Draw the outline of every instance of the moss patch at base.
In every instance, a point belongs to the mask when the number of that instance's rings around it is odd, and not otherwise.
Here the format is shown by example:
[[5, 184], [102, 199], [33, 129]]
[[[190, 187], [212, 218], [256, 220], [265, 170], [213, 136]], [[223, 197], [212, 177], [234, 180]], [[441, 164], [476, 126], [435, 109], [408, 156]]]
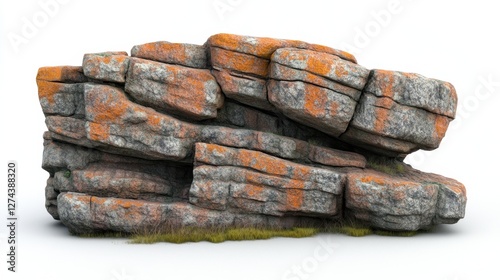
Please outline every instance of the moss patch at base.
[[312, 236], [318, 233], [320, 229], [312, 228], [273, 229], [242, 228], [226, 229], [214, 229], [183, 228], [179, 230], [167, 233], [134, 235], [131, 239], [131, 243], [150, 244], [160, 242], [178, 243], [206, 241], [214, 243], [218, 243], [230, 240], [234, 241], [247, 240], [256, 240], [269, 239], [275, 237], [291, 237], [295, 238], [308, 237]]
[[331, 227], [323, 229], [307, 227], [299, 227], [288, 229], [239, 228], [219, 229], [208, 229], [192, 228], [188, 227], [174, 230], [164, 233], [156, 233], [130, 234], [115, 232], [102, 232], [86, 234], [79, 234], [75, 236], [86, 238], [126, 238], [130, 239], [130, 243], [137, 244], [152, 244], [160, 242], [175, 243], [175, 244], [206, 241], [214, 243], [220, 243], [226, 241], [263, 240], [276, 237], [299, 238], [314, 236], [319, 233], [338, 233], [356, 237], [361, 237], [373, 234], [383, 236], [389, 236], [410, 237], [419, 233], [419, 231], [392, 231], [374, 230], [367, 227], [342, 225], [344, 226]]

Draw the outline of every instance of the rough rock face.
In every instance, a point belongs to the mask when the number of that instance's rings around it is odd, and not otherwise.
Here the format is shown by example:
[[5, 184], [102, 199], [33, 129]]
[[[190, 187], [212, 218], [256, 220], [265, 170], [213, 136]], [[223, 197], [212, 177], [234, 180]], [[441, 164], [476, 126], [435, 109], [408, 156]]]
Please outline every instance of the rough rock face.
[[75, 233], [102, 231], [136, 232], [186, 226], [207, 227], [290, 227], [304, 224], [322, 226], [347, 220], [386, 230], [417, 230], [444, 223], [454, 223], [465, 216], [466, 188], [455, 180], [418, 171], [400, 161], [404, 156], [419, 149], [433, 150], [438, 147], [455, 115], [457, 96], [452, 84], [416, 74], [382, 70], [369, 70], [361, 66], [351, 54], [331, 48], [300, 41], [219, 34], [210, 37], [204, 45], [183, 44], [161, 41], [134, 46], [129, 57], [126, 51], [84, 54], [82, 66], [41, 67], [37, 75], [38, 95], [48, 130], [44, 135], [43, 168], [50, 173], [45, 190], [47, 211]]

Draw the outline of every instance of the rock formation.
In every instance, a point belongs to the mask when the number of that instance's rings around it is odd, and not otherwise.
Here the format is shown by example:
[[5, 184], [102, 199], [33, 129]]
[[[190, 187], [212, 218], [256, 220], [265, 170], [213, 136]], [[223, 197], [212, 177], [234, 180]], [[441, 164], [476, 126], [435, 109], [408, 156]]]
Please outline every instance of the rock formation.
[[418, 171], [401, 162], [406, 155], [420, 149], [431, 150], [438, 147], [456, 110], [457, 98], [454, 87], [449, 83], [415, 74], [382, 70], [369, 70], [358, 64], [351, 54], [324, 46], [299, 41], [218, 34], [210, 37], [204, 45], [157, 42], [134, 46], [129, 57], [127, 52], [107, 52], [84, 55], [82, 66], [41, 67], [37, 76], [38, 94], [48, 130], [44, 135], [43, 168], [51, 174], [46, 185], [46, 207], [49, 213], [75, 233], [107, 231], [131, 232], [188, 226], [203, 227], [289, 227], [304, 224], [322, 226], [348, 220], [375, 228], [399, 231], [424, 229], [436, 224], [456, 222], [465, 215], [466, 193], [464, 186], [455, 180]]

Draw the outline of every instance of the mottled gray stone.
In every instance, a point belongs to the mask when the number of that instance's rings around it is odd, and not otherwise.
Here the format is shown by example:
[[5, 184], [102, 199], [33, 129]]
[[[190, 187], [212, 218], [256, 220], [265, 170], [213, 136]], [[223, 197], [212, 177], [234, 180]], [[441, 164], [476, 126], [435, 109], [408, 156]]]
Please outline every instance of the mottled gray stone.
[[[451, 119], [447, 117], [436, 115], [422, 109], [401, 105], [388, 99], [379, 98], [366, 92], [362, 97], [357, 108], [351, 123], [352, 127], [379, 135], [391, 138], [405, 141], [417, 144], [419, 148], [430, 149], [434, 149], [438, 147]], [[367, 140], [367, 144], [371, 144]]]
[[200, 45], [180, 43], [173, 43], [165, 41], [158, 41], [134, 46], [131, 51], [131, 56], [171, 64], [183, 65], [184, 66], [196, 68], [208, 68], [207, 56], [205, 47]]
[[453, 223], [464, 217], [466, 200], [465, 187], [457, 181], [439, 175], [420, 172], [409, 167], [405, 167], [405, 171], [400, 174], [391, 175], [370, 170], [348, 172], [347, 177], [348, 183], [346, 189], [345, 200], [348, 213], [357, 219], [373, 227], [377, 228], [400, 231], [404, 230], [411, 231], [428, 228], [434, 224]]
[[128, 69], [129, 59], [127, 52], [103, 52], [101, 53], [85, 54], [84, 56], [82, 65], [84, 74], [88, 77], [94, 79], [110, 82], [125, 83], [126, 74]]
[[344, 175], [331, 170], [312, 167], [291, 162], [256, 151], [241, 149], [236, 149], [212, 144], [196, 143], [195, 163], [201, 165], [194, 169], [193, 184], [190, 190], [190, 202], [197, 205], [213, 209], [224, 210], [228, 208], [235, 208], [247, 212], [281, 216], [288, 212], [292, 212], [298, 215], [303, 214], [329, 215], [333, 217], [339, 214], [343, 187], [345, 180]]
[[378, 70], [372, 70], [372, 74], [365, 87], [364, 91], [379, 97], [387, 97], [392, 99], [399, 104], [423, 109], [432, 113], [446, 116], [454, 119], [457, 107], [457, 97], [455, 89], [450, 83], [442, 81], [436, 79], [428, 78], [418, 74], [394, 71]]
[[[319, 76], [327, 79], [335, 83], [359, 90], [363, 89], [367, 81], [368, 76], [371, 71], [357, 64], [341, 58], [337, 56], [326, 53], [309, 50], [289, 48], [276, 49], [271, 58], [272, 62], [294, 69], [303, 71], [313, 75], [308, 76], [304, 74], [300, 74], [296, 76], [283, 75], [289, 79], [299, 79], [308, 82], [314, 82], [315, 78], [310, 76]], [[332, 83], [328, 83], [332, 90], [339, 90]], [[277, 72], [271, 72], [271, 75], [280, 74]], [[359, 94], [351, 97], [356, 100]], [[350, 93], [343, 93], [348, 95]]]
[[356, 101], [347, 96], [325, 88], [302, 82], [295, 82], [270, 80], [268, 84], [268, 93], [269, 101], [285, 115], [291, 119], [319, 130], [327, 134], [338, 137], [346, 130], [353, 115], [356, 107]]
[[203, 69], [195, 69], [178, 65], [173, 65], [135, 58], [131, 58], [124, 90], [131, 95], [138, 103], [151, 107], [160, 111], [178, 114], [193, 119], [198, 120], [212, 118], [216, 117], [217, 111], [223, 104], [223, 96], [219, 86], [209, 70]]

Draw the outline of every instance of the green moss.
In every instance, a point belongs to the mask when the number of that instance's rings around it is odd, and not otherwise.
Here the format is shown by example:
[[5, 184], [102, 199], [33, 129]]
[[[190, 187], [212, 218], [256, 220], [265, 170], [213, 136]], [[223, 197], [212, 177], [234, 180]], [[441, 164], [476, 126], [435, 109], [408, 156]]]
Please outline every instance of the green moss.
[[387, 174], [394, 175], [403, 174], [405, 171], [405, 163], [401, 162], [394, 158], [383, 157], [379, 156], [371, 156], [367, 157], [367, 167]]
[[71, 175], [71, 171], [69, 170], [65, 170], [63, 174], [63, 175], [65, 178], [69, 178]]
[[93, 233], [77, 234], [72, 234], [74, 235], [81, 238], [129, 238], [130, 236], [130, 234], [119, 232], [113, 232], [107, 231], [109, 232], [97, 232]]
[[235, 241], [244, 240], [250, 240], [269, 239], [275, 237], [290, 237], [297, 238], [313, 236], [319, 232], [319, 230], [314, 228], [272, 229], [248, 228], [218, 229], [182, 228], [168, 233], [146, 234], [139, 234], [132, 236], [131, 243], [150, 244], [160, 242], [177, 243], [195, 242], [206, 241], [214, 243], [218, 243], [229, 240]]
[[366, 226], [351, 223], [349, 224], [337, 225], [327, 228], [299, 227], [287, 229], [242, 228], [212, 229], [203, 229], [191, 227], [187, 227], [178, 229], [172, 229], [165, 232], [154, 232], [135, 234], [129, 234], [117, 232], [103, 232], [84, 234], [76, 234], [76, 236], [83, 238], [128, 238], [130, 243], [139, 244], [152, 244], [160, 242], [174, 243], [178, 244], [182, 243], [207, 241], [213, 243], [220, 243], [226, 241], [261, 240], [277, 237], [297, 238], [310, 237], [320, 233], [344, 234], [349, 236], [360, 237], [374, 234], [384, 236], [395, 236], [410, 237], [416, 235], [418, 231], [393, 231], [373, 230]]
[[393, 236], [406, 237], [410, 237], [414, 236], [419, 232], [417, 231], [390, 231], [376, 230], [373, 232], [377, 235], [384, 236]]
[[360, 237], [372, 234], [372, 230], [370, 228], [364, 227], [345, 226], [341, 226], [343, 227], [338, 228], [338, 232], [344, 234], [355, 237]]

